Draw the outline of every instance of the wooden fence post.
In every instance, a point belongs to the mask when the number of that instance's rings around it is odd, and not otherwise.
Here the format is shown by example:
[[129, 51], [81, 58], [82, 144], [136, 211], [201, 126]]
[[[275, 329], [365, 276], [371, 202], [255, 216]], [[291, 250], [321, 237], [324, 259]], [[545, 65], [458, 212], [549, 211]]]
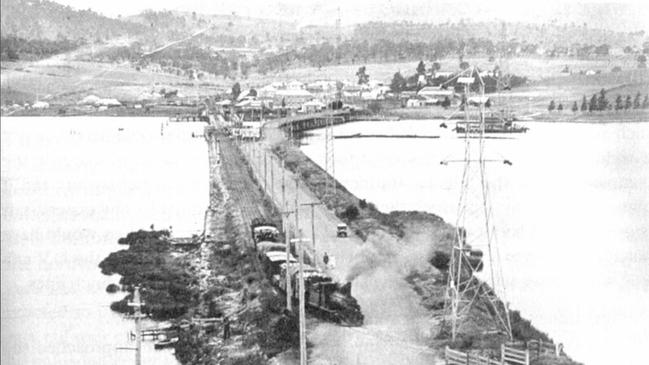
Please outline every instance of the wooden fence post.
[[529, 365], [530, 361], [529, 356], [529, 351], [527, 350], [525, 350], [525, 365]]
[[503, 344], [501, 344], [501, 365], [505, 365], [505, 345]]
[[466, 365], [470, 365], [470, 355], [468, 352], [466, 355]]

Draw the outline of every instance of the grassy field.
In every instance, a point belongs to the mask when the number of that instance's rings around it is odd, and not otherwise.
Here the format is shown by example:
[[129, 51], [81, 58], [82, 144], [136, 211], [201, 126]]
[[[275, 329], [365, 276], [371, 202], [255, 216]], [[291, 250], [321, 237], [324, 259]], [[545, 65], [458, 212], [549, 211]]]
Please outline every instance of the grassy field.
[[212, 94], [226, 86], [220, 78], [195, 81], [190, 80], [186, 77], [147, 71], [137, 71], [128, 65], [97, 63], [61, 60], [56, 62], [44, 63], [3, 63], [2, 78], [2, 94], [9, 93], [3, 100], [11, 100], [10, 97], [16, 97], [16, 101], [33, 101], [37, 99], [58, 103], [73, 103], [91, 94], [101, 97], [109, 97], [121, 100], [136, 100], [140, 95], [165, 88], [170, 89], [178, 89], [180, 94], [188, 96]]

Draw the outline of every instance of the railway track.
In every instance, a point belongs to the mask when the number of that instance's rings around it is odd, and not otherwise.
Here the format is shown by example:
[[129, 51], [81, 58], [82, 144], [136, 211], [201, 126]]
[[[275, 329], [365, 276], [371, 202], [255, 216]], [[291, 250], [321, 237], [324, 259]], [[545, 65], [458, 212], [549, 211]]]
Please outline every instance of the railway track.
[[248, 169], [248, 164], [235, 142], [225, 136], [219, 135], [218, 140], [220, 149], [221, 165], [221, 171], [224, 184], [228, 187], [229, 197], [232, 203], [231, 206], [237, 208], [246, 228], [246, 232], [250, 235], [248, 224], [255, 218], [263, 218], [267, 220], [273, 220], [273, 214], [263, 204], [265, 196], [260, 189], [256, 182], [250, 175]]

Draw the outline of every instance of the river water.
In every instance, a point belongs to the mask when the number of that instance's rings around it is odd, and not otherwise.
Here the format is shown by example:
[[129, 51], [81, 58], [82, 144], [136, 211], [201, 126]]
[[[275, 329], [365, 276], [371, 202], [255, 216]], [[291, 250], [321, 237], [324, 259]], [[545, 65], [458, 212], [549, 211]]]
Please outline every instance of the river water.
[[[202, 133], [202, 125], [190, 123], [166, 127], [162, 137], [161, 127], [165, 119], [155, 118], [1, 118], [1, 216], [2, 220], [1, 241], [1, 301], [1, 364], [128, 364], [134, 361], [133, 351], [115, 349], [135, 346], [126, 336], [133, 327], [133, 321], [111, 311], [108, 305], [125, 294], [106, 294], [105, 287], [120, 278], [101, 275], [98, 263], [111, 252], [123, 248], [116, 244], [118, 238], [133, 230], [173, 226], [174, 235], [180, 236], [202, 230], [203, 213], [208, 201], [208, 164], [205, 141], [190, 136], [192, 132]], [[171, 350], [154, 351], [152, 342], [145, 342], [142, 356], [144, 364], [178, 364]]]
[[[590, 365], [625, 364], [645, 364], [645, 352], [649, 345], [649, 193], [649, 123], [633, 124], [595, 124], [529, 123], [529, 133], [486, 140], [485, 158], [498, 161], [487, 164], [491, 201], [507, 295], [513, 309], [519, 310], [537, 326], [565, 346], [565, 350], [575, 359]], [[335, 139], [335, 166], [337, 179], [357, 196], [374, 203], [383, 211], [400, 210], [424, 210], [437, 214], [453, 224], [456, 220], [462, 170], [462, 163], [439, 164], [443, 161], [462, 159], [465, 141], [449, 130], [440, 128], [440, 121], [401, 121], [397, 122], [358, 122], [335, 127], [335, 135], [370, 134], [398, 135], [413, 134], [440, 137], [433, 139], [366, 138]], [[325, 166], [324, 131], [320, 130], [305, 139], [303, 151], [318, 164]], [[501, 163], [505, 158], [511, 162], [512, 166]]]

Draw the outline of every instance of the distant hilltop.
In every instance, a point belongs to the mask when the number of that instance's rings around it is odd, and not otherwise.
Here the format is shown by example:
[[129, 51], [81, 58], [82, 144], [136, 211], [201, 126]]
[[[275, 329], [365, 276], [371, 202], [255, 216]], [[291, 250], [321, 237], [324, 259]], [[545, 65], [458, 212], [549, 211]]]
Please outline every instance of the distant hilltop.
[[75, 10], [70, 7], [46, 0], [3, 0], [0, 2], [1, 32], [3, 37], [14, 36], [25, 39], [53, 40], [51, 41], [66, 39], [72, 41], [82, 40], [86, 42], [103, 41], [121, 36], [141, 34], [145, 29], [143, 25], [106, 17], [91, 10]]

